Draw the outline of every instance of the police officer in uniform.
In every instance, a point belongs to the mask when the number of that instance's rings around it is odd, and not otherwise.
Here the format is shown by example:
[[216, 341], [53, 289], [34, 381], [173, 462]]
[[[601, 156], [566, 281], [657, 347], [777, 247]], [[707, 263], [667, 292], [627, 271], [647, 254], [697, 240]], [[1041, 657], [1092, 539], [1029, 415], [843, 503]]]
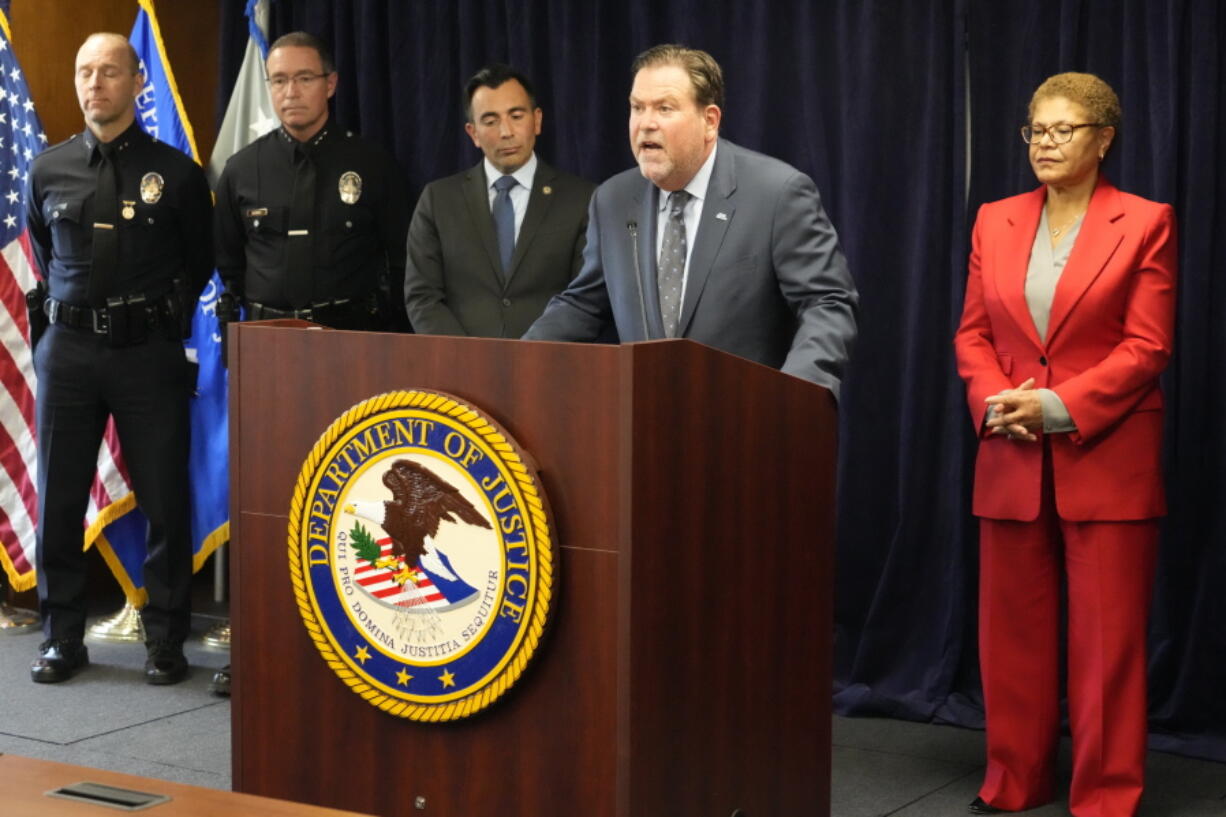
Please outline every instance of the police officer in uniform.
[[34, 682], [59, 683], [89, 663], [83, 640], [86, 612], [87, 563], [82, 550], [82, 526], [107, 416], [113, 416], [138, 503], [149, 521], [148, 553], [143, 572], [149, 601], [141, 612], [147, 636], [146, 680], [153, 684], [175, 684], [188, 674], [182, 645], [189, 632], [192, 562], [189, 515], [189, 400], [194, 384], [194, 367], [186, 360], [182, 343], [191, 307], [212, 270], [211, 199], [203, 171], [184, 154], [149, 137], [135, 121], [135, 98], [144, 84], [135, 51], [121, 34], [93, 34], [82, 44], [76, 59], [76, 88], [86, 125], [84, 132], [43, 152], [32, 163], [26, 207], [33, 250], [46, 282], [45, 314], [49, 325], [36, 346], [39, 514], [36, 555], [39, 597], [46, 639], [30, 669]]
[[[334, 95], [338, 79], [331, 53], [319, 39], [302, 31], [280, 36], [270, 48], [265, 67], [275, 111], [282, 125], [229, 158], [218, 182], [215, 214], [217, 267], [226, 289], [219, 298], [217, 313], [220, 321], [237, 320], [241, 304], [248, 320], [298, 318], [340, 329], [410, 331], [402, 294], [410, 210], [404, 173], [391, 155], [379, 146], [338, 127], [329, 118], [328, 100]], [[215, 674], [211, 689], [219, 695], [229, 695], [229, 666]]]
[[388, 152], [338, 127], [329, 120], [328, 101], [336, 90], [337, 76], [331, 55], [321, 41], [308, 33], [295, 32], [276, 39], [269, 52], [266, 69], [274, 107], [282, 125], [229, 158], [218, 184], [216, 218], [218, 270], [227, 288], [218, 312], [223, 321], [235, 318], [235, 301], [246, 307], [246, 319], [300, 318], [336, 328], [408, 330], [402, 294], [409, 209], [404, 174]]

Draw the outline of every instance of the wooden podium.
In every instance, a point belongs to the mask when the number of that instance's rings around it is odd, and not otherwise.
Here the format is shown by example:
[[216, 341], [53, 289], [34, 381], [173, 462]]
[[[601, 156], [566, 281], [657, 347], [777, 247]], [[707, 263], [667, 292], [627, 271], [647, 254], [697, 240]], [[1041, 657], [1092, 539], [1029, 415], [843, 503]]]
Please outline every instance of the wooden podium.
[[[807, 817], [829, 814], [831, 595], [836, 420], [828, 391], [776, 371], [682, 339], [610, 346], [343, 332], [272, 322], [230, 326], [232, 535], [233, 782], [237, 791], [396, 817], [724, 817]], [[292, 591], [286, 554], [290, 493], [315, 439], [347, 408], [377, 393], [414, 387], [450, 392], [496, 419], [536, 461], [552, 507], [559, 546], [560, 587], [552, 628], [524, 677], [489, 711], [449, 724], [421, 724], [385, 715], [345, 687], [321, 659], [302, 625]]]

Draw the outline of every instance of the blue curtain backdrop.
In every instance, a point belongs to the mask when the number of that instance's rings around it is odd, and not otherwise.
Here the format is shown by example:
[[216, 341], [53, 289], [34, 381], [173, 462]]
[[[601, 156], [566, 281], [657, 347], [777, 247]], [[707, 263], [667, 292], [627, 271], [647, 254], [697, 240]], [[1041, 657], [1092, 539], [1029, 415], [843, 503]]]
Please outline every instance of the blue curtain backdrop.
[[[976, 726], [983, 723], [975, 641], [976, 526], [969, 515], [969, 474], [973, 444], [952, 359], [951, 337], [960, 311], [969, 228], [980, 203], [1035, 187], [1018, 133], [1030, 92], [1044, 77], [1062, 70], [1092, 70], [1113, 84], [1125, 104], [1124, 126], [1106, 171], [1125, 190], [1174, 204], [1179, 217], [1182, 253], [1178, 350], [1168, 375], [1168, 467], [1172, 512], [1165, 529], [1151, 632], [1151, 722], [1154, 746], [1226, 760], [1226, 478], [1226, 440], [1215, 410], [1224, 403], [1226, 285], [1216, 280], [1226, 268], [1226, 14], [1219, 0], [1065, 0], [1035, 5], [976, 0], [780, 2], [495, 0], [272, 0], [270, 35], [308, 29], [333, 44], [340, 74], [335, 119], [391, 147], [409, 173], [414, 196], [427, 181], [471, 165], [480, 157], [463, 132], [460, 94], [466, 77], [489, 60], [511, 61], [535, 79], [546, 119], [538, 151], [556, 165], [598, 181], [630, 165], [626, 101], [632, 56], [656, 42], [679, 41], [709, 50], [724, 66], [728, 87], [723, 134], [737, 142], [783, 158], [813, 175], [838, 228], [862, 297], [861, 335], [842, 404], [836, 629], [835, 706], [847, 714], [879, 714]], [[247, 34], [242, 1], [223, 9], [220, 89], [231, 89]]]

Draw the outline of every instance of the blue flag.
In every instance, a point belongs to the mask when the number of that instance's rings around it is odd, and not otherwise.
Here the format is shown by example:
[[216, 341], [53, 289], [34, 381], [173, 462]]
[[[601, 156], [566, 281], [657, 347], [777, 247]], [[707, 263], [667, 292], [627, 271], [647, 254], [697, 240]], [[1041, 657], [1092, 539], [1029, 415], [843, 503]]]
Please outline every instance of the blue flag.
[[[193, 569], [198, 570], [212, 552], [229, 538], [228, 507], [228, 432], [226, 371], [221, 364], [220, 331], [214, 310], [220, 283], [216, 273], [199, 300], [192, 322], [192, 336], [185, 343], [187, 356], [199, 364], [196, 392], [191, 404], [191, 450], [189, 464], [192, 498]], [[139, 0], [140, 8], [129, 40], [136, 51], [145, 83], [136, 100], [136, 116], [143, 129], [158, 140], [179, 149], [199, 163], [192, 130], [185, 112], [165, 50], [152, 0]], [[107, 528], [106, 542], [99, 540], [100, 549], [132, 602], [139, 604], [144, 602], [142, 569], [146, 548], [144, 527], [124, 517]]]
[[153, 6], [153, 0], [138, 0], [140, 7], [135, 24], [129, 39], [139, 58], [141, 72], [145, 78], [145, 85], [136, 100], [136, 115], [143, 129], [156, 139], [181, 150], [199, 163], [193, 134], [185, 113], [164, 47]]

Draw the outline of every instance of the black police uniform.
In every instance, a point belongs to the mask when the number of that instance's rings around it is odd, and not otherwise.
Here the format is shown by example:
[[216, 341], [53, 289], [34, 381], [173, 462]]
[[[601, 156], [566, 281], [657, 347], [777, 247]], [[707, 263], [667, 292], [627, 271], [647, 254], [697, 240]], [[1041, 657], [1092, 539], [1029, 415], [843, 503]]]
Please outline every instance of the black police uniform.
[[307, 143], [296, 140], [283, 128], [276, 128], [230, 158], [218, 182], [215, 216], [218, 270], [228, 292], [245, 304], [247, 320], [298, 317], [336, 328], [407, 330], [402, 296], [409, 209], [404, 175], [392, 156], [374, 144], [329, 124]]
[[152, 139], [135, 122], [115, 140], [101, 145], [90, 130], [48, 149], [33, 159], [26, 213], [33, 250], [48, 287], [46, 310], [50, 324], [36, 346], [39, 516], [36, 554], [39, 597], [47, 639], [77, 641], [85, 634], [87, 564], [82, 549], [82, 526], [107, 416], [112, 415], [139, 506], [149, 520], [148, 549], [143, 575], [149, 601], [141, 613], [149, 642], [182, 642], [189, 633], [191, 566], [189, 491], [189, 404], [196, 368], [186, 360], [182, 342], [188, 311], [212, 272], [211, 198], [202, 170], [180, 151]]

